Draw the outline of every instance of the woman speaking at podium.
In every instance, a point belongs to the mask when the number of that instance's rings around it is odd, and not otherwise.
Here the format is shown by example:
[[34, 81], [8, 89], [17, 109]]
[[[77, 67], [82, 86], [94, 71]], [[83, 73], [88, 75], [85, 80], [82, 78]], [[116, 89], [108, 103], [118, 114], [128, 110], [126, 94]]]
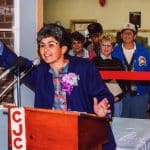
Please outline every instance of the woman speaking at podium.
[[[38, 33], [37, 39], [38, 47], [38, 51], [41, 61], [39, 65], [35, 68], [24, 78], [23, 82], [30, 86], [35, 93], [35, 108], [41, 108], [58, 110], [71, 111], [75, 111], [91, 113], [95, 113], [97, 116], [102, 117], [110, 116], [113, 112], [114, 99], [112, 94], [110, 93], [101, 77], [100, 76], [98, 70], [94, 64], [85, 59], [69, 56], [67, 55], [70, 44], [70, 34], [61, 26], [54, 24], [48, 24], [43, 26]], [[0, 42], [0, 66], [7, 68], [13, 64], [17, 57], [15, 53], [8, 49], [4, 43]], [[109, 127], [109, 142], [103, 146], [103, 149], [111, 150], [115, 150], [115, 143], [111, 129]], [[27, 59], [24, 59], [24, 64], [26, 68], [33, 63]]]

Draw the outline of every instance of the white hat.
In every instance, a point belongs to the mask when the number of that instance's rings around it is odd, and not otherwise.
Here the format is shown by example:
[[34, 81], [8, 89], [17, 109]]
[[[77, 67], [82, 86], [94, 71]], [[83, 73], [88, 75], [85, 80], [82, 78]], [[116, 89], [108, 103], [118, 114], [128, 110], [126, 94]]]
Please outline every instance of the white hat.
[[136, 30], [135, 25], [131, 23], [128, 23], [126, 24], [122, 27], [121, 32], [125, 30], [131, 30], [135, 32], [136, 32]]

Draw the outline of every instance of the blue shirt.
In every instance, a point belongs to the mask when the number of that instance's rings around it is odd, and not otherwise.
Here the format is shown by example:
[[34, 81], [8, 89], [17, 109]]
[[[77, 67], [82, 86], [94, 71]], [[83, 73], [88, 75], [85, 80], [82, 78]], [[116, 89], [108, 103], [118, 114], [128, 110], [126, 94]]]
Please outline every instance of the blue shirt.
[[59, 74], [56, 74], [52, 68], [50, 68], [49, 72], [52, 74], [53, 78], [54, 89], [55, 91], [54, 100], [53, 109], [66, 110], [67, 110], [67, 105], [66, 92], [62, 90], [61, 80], [64, 74], [66, 74], [68, 71], [68, 63], [65, 67], [60, 70]]

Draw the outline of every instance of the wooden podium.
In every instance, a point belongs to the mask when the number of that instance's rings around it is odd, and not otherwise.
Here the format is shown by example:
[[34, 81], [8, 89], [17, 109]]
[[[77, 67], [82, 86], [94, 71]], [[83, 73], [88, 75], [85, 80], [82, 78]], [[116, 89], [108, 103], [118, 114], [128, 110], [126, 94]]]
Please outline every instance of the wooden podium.
[[[93, 115], [86, 114], [77, 112], [71, 112], [57, 111], [42, 109], [29, 108], [25, 108], [25, 117], [26, 133], [27, 145], [27, 149], [32, 150], [100, 150], [102, 145], [102, 144], [107, 143], [108, 139], [108, 122], [104, 119], [99, 118]], [[9, 129], [10, 131], [10, 126]], [[9, 138], [11, 137], [10, 135]]]

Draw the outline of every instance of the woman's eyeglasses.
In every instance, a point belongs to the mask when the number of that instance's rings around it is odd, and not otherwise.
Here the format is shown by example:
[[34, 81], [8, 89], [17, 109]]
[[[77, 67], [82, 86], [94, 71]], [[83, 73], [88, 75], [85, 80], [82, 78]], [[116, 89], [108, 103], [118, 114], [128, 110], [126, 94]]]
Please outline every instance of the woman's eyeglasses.
[[41, 42], [39, 45], [40, 48], [46, 48], [47, 47], [53, 49], [51, 48], [57, 47], [55, 46], [59, 44], [59, 43], [54, 41], [50, 41], [47, 43], [46, 44]]
[[110, 48], [113, 46], [111, 45], [106, 45], [103, 44], [100, 46]]

